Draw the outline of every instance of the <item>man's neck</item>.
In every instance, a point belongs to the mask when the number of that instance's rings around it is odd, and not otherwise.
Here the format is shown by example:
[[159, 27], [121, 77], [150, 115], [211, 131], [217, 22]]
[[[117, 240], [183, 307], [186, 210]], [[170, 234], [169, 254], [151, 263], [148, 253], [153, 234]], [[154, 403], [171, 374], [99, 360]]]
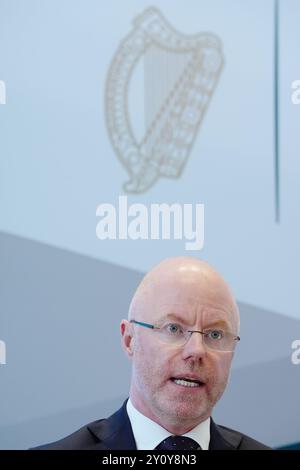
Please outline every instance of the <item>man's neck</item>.
[[210, 417], [210, 413], [200, 419], [194, 420], [190, 420], [183, 421], [182, 417], [175, 419], [165, 417], [163, 412], [158, 416], [147, 407], [142, 401], [138, 400], [134, 396], [130, 394], [130, 399], [132, 403], [136, 410], [162, 427], [172, 434], [175, 435], [182, 435], [187, 433], [194, 429], [198, 425], [205, 420]]

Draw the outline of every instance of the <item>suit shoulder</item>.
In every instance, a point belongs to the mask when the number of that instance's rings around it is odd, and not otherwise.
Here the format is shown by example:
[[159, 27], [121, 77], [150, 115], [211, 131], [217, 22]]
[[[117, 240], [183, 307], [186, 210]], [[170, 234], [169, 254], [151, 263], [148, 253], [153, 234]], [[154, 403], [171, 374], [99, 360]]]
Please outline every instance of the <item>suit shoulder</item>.
[[93, 448], [99, 441], [94, 434], [90, 431], [89, 427], [98, 425], [105, 420], [100, 419], [84, 426], [79, 429], [73, 433], [61, 439], [54, 442], [39, 446], [31, 449], [32, 450], [82, 450], [86, 449]]
[[220, 425], [218, 425], [218, 427], [221, 432], [223, 436], [226, 440], [231, 441], [235, 438], [239, 438], [239, 443], [237, 447], [237, 450], [272, 450], [272, 448], [254, 439], [249, 436], [227, 427]]

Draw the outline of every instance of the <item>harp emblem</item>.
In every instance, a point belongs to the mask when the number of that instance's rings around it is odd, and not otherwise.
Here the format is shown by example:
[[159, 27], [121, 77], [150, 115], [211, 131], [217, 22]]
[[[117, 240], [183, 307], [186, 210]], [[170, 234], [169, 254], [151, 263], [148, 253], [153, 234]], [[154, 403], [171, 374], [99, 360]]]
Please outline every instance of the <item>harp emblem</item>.
[[[178, 32], [169, 24], [157, 9], [149, 8], [133, 20], [133, 29], [121, 43], [112, 60], [106, 80], [106, 119], [108, 132], [113, 147], [118, 157], [129, 173], [129, 179], [122, 188], [129, 193], [141, 193], [146, 191], [161, 177], [176, 178], [180, 176], [189, 156], [201, 122], [217, 83], [223, 64], [222, 46], [218, 37], [210, 33], [201, 33], [193, 35], [186, 35]], [[144, 119], [143, 130], [139, 138], [134, 131], [129, 108], [129, 96], [130, 82], [139, 63], [142, 63], [143, 79], [143, 115], [134, 115], [136, 121]]]

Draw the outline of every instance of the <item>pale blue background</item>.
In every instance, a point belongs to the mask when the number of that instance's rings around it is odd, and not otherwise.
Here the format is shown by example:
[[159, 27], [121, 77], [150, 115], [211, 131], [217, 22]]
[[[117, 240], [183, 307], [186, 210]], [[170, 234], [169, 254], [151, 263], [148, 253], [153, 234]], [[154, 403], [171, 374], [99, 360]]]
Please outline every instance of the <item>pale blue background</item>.
[[[8, 437], [0, 436], [0, 446], [25, 447], [56, 436], [57, 422], [52, 422], [52, 434], [40, 434], [49, 426], [45, 421], [31, 433], [18, 434], [18, 422], [27, 423], [94, 403], [111, 399], [111, 406], [98, 408], [112, 411], [126, 391], [129, 371], [116, 342], [111, 354], [124, 368], [124, 386], [118, 390], [118, 376], [109, 386], [106, 378], [94, 375], [97, 361], [87, 370], [85, 365], [90, 359], [85, 346], [91, 333], [88, 323], [82, 339], [81, 361], [78, 365], [78, 394], [74, 390], [72, 377], [64, 374], [72, 362], [65, 349], [68, 343], [64, 334], [49, 341], [49, 349], [44, 349], [43, 322], [37, 322], [38, 310], [45, 315], [45, 323], [55, 336], [60, 318], [66, 329], [72, 318], [66, 295], [73, 295], [76, 307], [81, 286], [112, 266], [117, 266], [127, 280], [117, 313], [115, 287], [106, 278], [108, 294], [105, 305], [101, 299], [103, 284], [94, 284], [100, 298], [89, 303], [90, 292], [86, 294], [79, 316], [88, 304], [97, 323], [109, 309], [117, 331], [119, 318], [125, 315], [130, 297], [141, 275], [162, 258], [185, 253], [204, 257], [223, 273], [242, 304], [286, 317], [286, 341], [281, 340], [280, 332], [255, 353], [249, 348], [243, 357], [242, 366], [259, 364], [263, 356], [268, 361], [285, 357], [291, 380], [299, 383], [300, 367], [290, 366], [290, 343], [299, 337], [299, 251], [300, 107], [291, 104], [291, 81], [300, 78], [299, 41], [300, 3], [296, 0], [280, 0], [280, 153], [281, 217], [280, 224], [275, 223], [274, 171], [274, 2], [270, 0], [200, 0], [147, 2], [143, 1], [60, 0], [0, 0], [0, 79], [6, 82], [7, 104], [0, 107], [0, 229], [3, 235], [0, 253], [2, 270], [0, 338], [7, 342], [8, 362], [0, 371], [1, 388], [0, 421]], [[108, 68], [120, 42], [130, 31], [133, 18], [150, 5], [156, 6], [174, 27], [187, 34], [209, 31], [219, 36], [223, 44], [225, 65], [183, 174], [179, 180], [160, 179], [146, 194], [130, 196], [129, 202], [205, 203], [205, 247], [200, 253], [184, 252], [184, 241], [99, 241], [95, 234], [97, 205], [103, 202], [116, 204], [127, 175], [114, 153], [107, 134], [104, 112], [104, 89]], [[65, 252], [83, 261], [99, 262], [98, 268], [79, 281], [76, 289], [60, 290], [58, 284], [47, 292], [50, 304], [43, 298], [45, 285], [51, 286], [57, 276], [38, 272], [57, 254], [57, 268], [65, 266], [61, 256]], [[266, 433], [256, 435], [274, 446], [300, 440], [300, 430], [296, 420], [293, 428], [288, 412], [292, 433], [285, 433], [284, 422], [275, 436]], [[35, 343], [25, 364], [31, 364], [27, 374], [23, 371], [21, 356], [30, 338], [22, 336], [24, 325], [28, 325], [27, 335], [42, 335], [41, 342]], [[27, 304], [36, 294], [35, 284], [29, 279], [42, 281], [41, 294], [31, 309]], [[262, 314], [256, 317], [254, 328], [273, 328]], [[60, 348], [59, 366], [51, 361], [51, 342]], [[298, 414], [298, 403], [287, 396], [291, 413]], [[75, 336], [83, 329], [84, 319], [74, 326]], [[76, 427], [80, 421], [68, 414], [68, 422]], [[56, 395], [51, 386], [64, 377]], [[89, 416], [82, 414], [82, 423], [95, 416], [94, 408]], [[26, 280], [28, 297], [19, 294]], [[15, 277], [26, 263], [24, 276]], [[98, 345], [97, 355], [107, 354]], [[33, 247], [27, 240], [43, 243]], [[36, 382], [38, 373], [46, 383]], [[63, 310], [63, 298], [68, 303]]]

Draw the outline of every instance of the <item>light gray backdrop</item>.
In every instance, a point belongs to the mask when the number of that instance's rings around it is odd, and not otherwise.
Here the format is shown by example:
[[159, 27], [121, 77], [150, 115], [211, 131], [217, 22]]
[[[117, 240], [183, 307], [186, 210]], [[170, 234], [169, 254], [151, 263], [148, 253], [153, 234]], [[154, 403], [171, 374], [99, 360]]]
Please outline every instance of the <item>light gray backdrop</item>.
[[[272, 445], [277, 446], [300, 441], [299, 402], [300, 367], [291, 363], [291, 341], [300, 338], [299, 287], [299, 150], [300, 106], [291, 104], [291, 82], [299, 78], [299, 25], [300, 3], [296, 0], [280, 0], [278, 50], [275, 58], [275, 1], [246, 0], [130, 1], [68, 0], [36, 1], [0, 0], [0, 80], [6, 81], [7, 103], [0, 106], [0, 337], [7, 345], [7, 364], [0, 366], [0, 448], [25, 448], [62, 437], [88, 421], [108, 415], [127, 397], [130, 369], [119, 345], [119, 320], [126, 316], [130, 298], [143, 274], [155, 263], [168, 256], [187, 254], [203, 257], [220, 270], [235, 291], [241, 308], [242, 328], [230, 386], [215, 412], [216, 420]], [[101, 241], [96, 238], [96, 206], [106, 202], [116, 204], [128, 175], [114, 153], [105, 124], [105, 87], [108, 70], [118, 46], [132, 29], [132, 20], [150, 6], [155, 6], [178, 31], [189, 35], [206, 31], [217, 35], [222, 43], [225, 65], [180, 179], [161, 178], [148, 192], [128, 196], [129, 203], [140, 202], [148, 207], [152, 202], [205, 203], [205, 245], [201, 252], [186, 252], [181, 240], [127, 240]], [[130, 120], [137, 126], [141, 115], [140, 90], [130, 87]], [[275, 109], [278, 113], [278, 166], [275, 157]], [[280, 221], [276, 223], [276, 188], [279, 189]], [[276, 57], [279, 75], [275, 84]], [[277, 109], [274, 90], [277, 83]]]

